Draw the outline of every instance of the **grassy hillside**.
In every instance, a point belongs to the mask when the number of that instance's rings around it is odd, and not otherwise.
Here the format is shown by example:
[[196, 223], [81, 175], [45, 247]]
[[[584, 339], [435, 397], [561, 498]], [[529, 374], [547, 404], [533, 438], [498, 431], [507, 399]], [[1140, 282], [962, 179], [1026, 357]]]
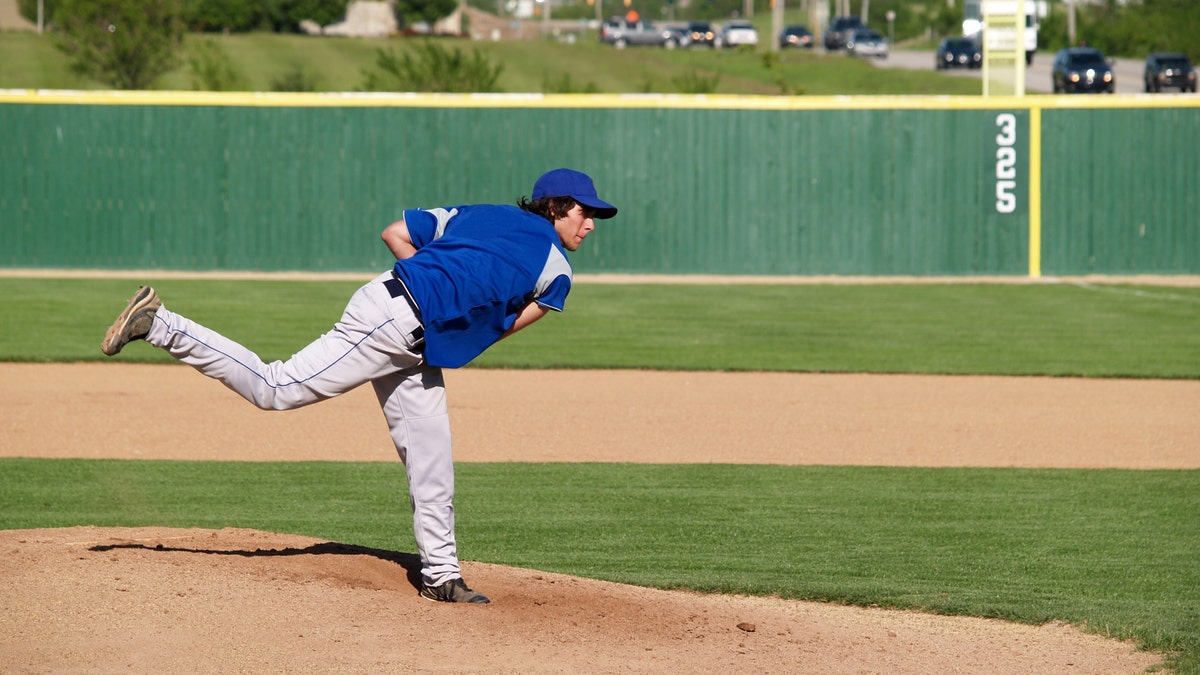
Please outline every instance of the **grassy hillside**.
[[[573, 45], [547, 40], [495, 42], [445, 41], [442, 45], [469, 53], [475, 49], [504, 68], [498, 85], [503, 92], [584, 91], [603, 93], [671, 93], [855, 95], [880, 94], [977, 95], [980, 88], [978, 81], [935, 73], [876, 68], [873, 64], [840, 54], [825, 56], [791, 50], [776, 57], [765, 50], [756, 53], [646, 48], [619, 50], [599, 43], [592, 32]], [[270, 91], [274, 82], [298, 71], [314, 82], [316, 91], [354, 91], [362, 89], [366, 70], [374, 68], [379, 49], [406, 49], [413, 41], [403, 38], [381, 39], [322, 38], [268, 33], [227, 35], [188, 35], [185, 49], [205, 39], [217, 42], [249, 90]], [[0, 88], [100, 89], [106, 86], [71, 73], [67, 59], [54, 47], [49, 36], [18, 32], [0, 33]], [[180, 65], [157, 81], [153, 88], [165, 90], [196, 90], [185, 53]], [[688, 82], [716, 82], [710, 92], [688, 91]]]

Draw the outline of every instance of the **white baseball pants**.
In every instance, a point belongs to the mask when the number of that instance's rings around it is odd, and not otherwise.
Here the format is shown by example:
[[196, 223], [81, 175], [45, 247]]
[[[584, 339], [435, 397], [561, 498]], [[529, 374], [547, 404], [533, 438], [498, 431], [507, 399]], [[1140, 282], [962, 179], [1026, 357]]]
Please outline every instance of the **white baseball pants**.
[[147, 341], [223, 384], [263, 410], [291, 410], [344, 393], [371, 381], [400, 457], [405, 464], [413, 515], [413, 525], [425, 583], [435, 586], [461, 575], [456, 548], [453, 505], [454, 477], [450, 430], [442, 370], [425, 364], [422, 352], [423, 341], [412, 332], [421, 326], [405, 296], [392, 297], [384, 283], [393, 278], [390, 270], [355, 291], [336, 326], [288, 359], [267, 364], [246, 347], [163, 307], [158, 310]]

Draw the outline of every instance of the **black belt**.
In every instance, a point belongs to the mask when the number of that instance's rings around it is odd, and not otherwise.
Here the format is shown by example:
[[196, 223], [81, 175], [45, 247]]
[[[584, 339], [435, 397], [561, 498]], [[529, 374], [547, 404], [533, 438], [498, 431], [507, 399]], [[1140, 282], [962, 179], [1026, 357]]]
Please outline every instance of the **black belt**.
[[[420, 321], [421, 317], [420, 310], [406, 287], [394, 268], [391, 273], [393, 277], [384, 281], [384, 285], [392, 298], [403, 297], [409, 305], [412, 310], [415, 317]], [[424, 336], [424, 330], [422, 325], [418, 325], [410, 334], [414, 342], [422, 340]]]

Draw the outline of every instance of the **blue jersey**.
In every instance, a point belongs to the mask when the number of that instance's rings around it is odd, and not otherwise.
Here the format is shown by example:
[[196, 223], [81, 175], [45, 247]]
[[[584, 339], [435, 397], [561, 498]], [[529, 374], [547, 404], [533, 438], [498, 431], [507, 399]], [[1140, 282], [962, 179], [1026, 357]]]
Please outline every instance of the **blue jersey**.
[[498, 340], [511, 327], [520, 308], [531, 301], [561, 312], [572, 283], [572, 269], [553, 225], [544, 218], [510, 205], [472, 205], [449, 208], [405, 210], [404, 216], [416, 254], [395, 264], [395, 269], [419, 308], [425, 332], [425, 359], [429, 365], [454, 368], [466, 364]]

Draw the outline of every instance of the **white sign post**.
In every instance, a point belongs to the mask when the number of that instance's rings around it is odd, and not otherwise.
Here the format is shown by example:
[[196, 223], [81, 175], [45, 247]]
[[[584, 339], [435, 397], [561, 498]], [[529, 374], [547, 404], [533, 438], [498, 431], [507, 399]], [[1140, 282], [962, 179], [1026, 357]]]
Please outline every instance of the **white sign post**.
[[985, 0], [981, 4], [983, 30], [981, 34], [983, 59], [982, 76], [984, 96], [1004, 95], [1025, 96], [1026, 46], [1026, 0]]

